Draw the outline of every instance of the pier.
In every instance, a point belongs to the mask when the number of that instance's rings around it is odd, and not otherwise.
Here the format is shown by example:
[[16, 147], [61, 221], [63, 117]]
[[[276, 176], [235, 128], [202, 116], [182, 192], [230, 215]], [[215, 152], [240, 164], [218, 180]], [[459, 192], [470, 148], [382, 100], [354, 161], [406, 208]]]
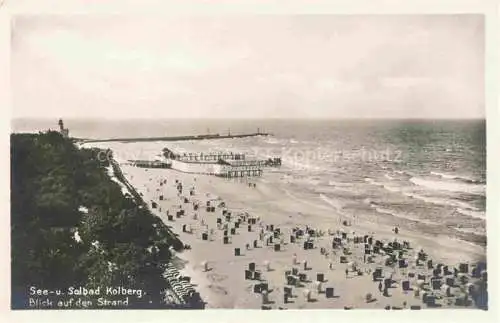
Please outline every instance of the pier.
[[281, 158], [270, 158], [266, 160], [248, 160], [245, 154], [228, 151], [229, 152], [214, 152], [202, 153], [204, 152], [179, 153], [165, 147], [163, 150], [163, 154], [166, 159], [172, 163], [172, 169], [184, 172], [211, 175], [228, 178], [241, 177], [262, 176], [264, 167], [277, 167], [281, 165]]
[[227, 161], [228, 164], [234, 167], [245, 166], [274, 167], [282, 166], [281, 165], [281, 158], [275, 157], [277, 158], [270, 158], [266, 160], [233, 160]]
[[184, 153], [180, 154], [172, 151], [167, 148], [164, 148], [163, 151], [165, 157], [171, 159], [175, 159], [181, 161], [189, 162], [206, 161], [210, 161], [217, 162], [221, 160], [245, 160], [246, 157], [245, 154], [242, 154], [230, 152], [200, 153]]
[[248, 177], [261, 176], [263, 172], [263, 169], [259, 166], [246, 165], [242, 166], [231, 166], [224, 169], [224, 167], [221, 172], [215, 175], [219, 177], [231, 178], [238, 177]]

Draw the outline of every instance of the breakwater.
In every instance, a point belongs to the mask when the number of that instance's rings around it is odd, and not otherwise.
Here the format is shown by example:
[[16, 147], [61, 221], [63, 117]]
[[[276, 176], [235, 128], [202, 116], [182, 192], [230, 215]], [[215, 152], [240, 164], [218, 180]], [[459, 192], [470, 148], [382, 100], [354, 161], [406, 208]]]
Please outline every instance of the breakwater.
[[175, 136], [161, 137], [150, 137], [128, 138], [113, 138], [105, 139], [73, 138], [73, 140], [84, 143], [107, 142], [137, 142], [160, 141], [178, 141], [201, 140], [228, 139], [240, 138], [260, 136], [273, 136], [269, 133], [265, 133], [257, 132], [255, 133], [238, 134], [228, 135], [212, 134], [198, 135]]

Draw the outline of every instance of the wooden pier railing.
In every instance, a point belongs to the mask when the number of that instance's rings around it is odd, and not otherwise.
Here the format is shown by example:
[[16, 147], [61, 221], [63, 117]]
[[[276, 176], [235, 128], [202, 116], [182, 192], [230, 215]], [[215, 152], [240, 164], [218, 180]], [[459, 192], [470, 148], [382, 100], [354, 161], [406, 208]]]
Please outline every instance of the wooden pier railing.
[[128, 162], [132, 165], [136, 167], [149, 168], [171, 168], [171, 163], [164, 162], [160, 161], [137, 160], [129, 160]]

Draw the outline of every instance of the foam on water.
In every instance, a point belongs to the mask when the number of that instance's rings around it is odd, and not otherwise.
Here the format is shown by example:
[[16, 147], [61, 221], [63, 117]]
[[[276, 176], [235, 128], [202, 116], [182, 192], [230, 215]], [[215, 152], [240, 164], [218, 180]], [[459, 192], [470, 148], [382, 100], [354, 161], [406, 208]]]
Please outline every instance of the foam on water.
[[393, 173], [394, 173], [401, 176], [401, 177], [406, 178], [410, 178], [414, 176], [414, 174], [412, 174], [412, 173], [408, 171], [394, 170]]
[[486, 216], [485, 212], [471, 210], [465, 209], [457, 208], [457, 212], [458, 212], [463, 215], [479, 219], [485, 220], [486, 218]]
[[286, 158], [282, 159], [282, 165], [284, 165], [294, 170], [299, 171], [321, 171], [322, 167], [310, 162], [302, 162], [297, 160], [293, 158]]
[[383, 176], [389, 180], [394, 180], [394, 178], [387, 174], [383, 174], [385, 175]]
[[373, 185], [378, 186], [382, 186], [384, 185], [380, 183], [371, 178], [366, 177], [364, 178], [365, 182], [366, 182]]
[[[365, 181], [373, 185], [381, 187], [387, 191], [394, 193], [399, 193], [407, 197], [417, 199], [427, 203], [438, 205], [458, 207], [467, 210], [473, 211], [475, 212], [479, 210], [478, 208], [471, 205], [462, 201], [458, 201], [450, 196], [448, 196], [441, 198], [436, 196], [436, 194], [426, 190], [415, 191], [411, 186], [399, 186], [389, 185], [382, 183], [376, 181], [370, 178], [365, 178]], [[424, 185], [424, 189], [430, 188], [432, 189], [443, 188], [443, 186], [432, 186], [433, 182], [429, 182], [428, 185]], [[451, 189], [445, 190], [452, 192], [464, 192], [458, 189], [464, 187], [463, 185], [457, 187], [451, 186]], [[480, 189], [476, 188], [477, 192], [474, 190], [471, 191], [469, 186], [467, 192], [467, 193], [480, 194]], [[425, 192], [433, 196], [428, 196], [421, 194]], [[415, 179], [409, 181], [415, 184]], [[417, 183], [422, 183], [418, 181], [420, 180], [416, 180]], [[416, 193], [420, 191], [420, 194]], [[444, 186], [447, 188], [449, 186]]]
[[482, 229], [483, 228], [469, 227], [462, 227], [458, 226], [453, 228], [456, 231], [468, 234], [486, 234], [486, 230]]
[[313, 200], [305, 199], [301, 197], [302, 198], [300, 198], [295, 195], [289, 190], [285, 188], [282, 188], [283, 192], [289, 197], [294, 200], [300, 203], [314, 207], [326, 210], [331, 210], [331, 204], [330, 207], [324, 206], [314, 202]]
[[469, 184], [453, 182], [443, 181], [430, 180], [417, 177], [413, 177], [409, 179], [413, 184], [427, 188], [433, 190], [437, 190], [455, 192], [459, 192], [471, 194], [481, 195], [485, 195], [485, 186], [477, 184]]
[[431, 171], [430, 174], [433, 175], [446, 179], [459, 180], [468, 183], [480, 183], [480, 181], [474, 179], [468, 176], [457, 174], [446, 174], [438, 172]]
[[329, 180], [328, 183], [329, 186], [335, 186], [344, 187], [348, 187], [352, 186], [352, 183], [338, 182], [331, 180]]
[[438, 205], [447, 206], [457, 207], [469, 210], [475, 211], [479, 210], [477, 208], [467, 203], [455, 200], [450, 198], [446, 199], [442, 198], [432, 197], [425, 196], [410, 192], [404, 192], [402, 194], [408, 197], [413, 198], [420, 200], [424, 202]]
[[283, 141], [278, 139], [274, 137], [263, 137], [263, 142], [267, 144], [276, 145], [282, 143], [283, 143]]
[[380, 206], [377, 204], [372, 202], [372, 203], [368, 204], [379, 213], [381, 214], [385, 214], [390, 215], [397, 218], [400, 218], [412, 221], [429, 225], [440, 225], [441, 223], [434, 222], [424, 219], [417, 217], [412, 216], [407, 213], [405, 214], [399, 213], [390, 209]]
[[320, 198], [329, 205], [331, 206], [338, 211], [342, 209], [342, 205], [337, 201], [335, 201], [329, 198], [323, 194], [319, 194]]
[[382, 185], [384, 189], [390, 192], [395, 193], [401, 193], [401, 188], [392, 186], [384, 185]]

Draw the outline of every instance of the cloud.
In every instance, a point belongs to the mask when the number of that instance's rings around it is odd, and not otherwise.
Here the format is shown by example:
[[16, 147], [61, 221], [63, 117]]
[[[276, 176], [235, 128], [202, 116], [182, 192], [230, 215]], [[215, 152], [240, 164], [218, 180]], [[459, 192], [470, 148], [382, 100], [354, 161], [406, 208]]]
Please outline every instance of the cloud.
[[46, 115], [39, 106], [49, 107], [53, 116], [73, 116], [112, 117], [118, 110], [121, 117], [147, 116], [156, 117], [286, 117], [407, 116], [429, 117], [438, 116], [484, 116], [484, 46], [482, 17], [473, 15], [451, 16], [275, 16], [140, 18], [128, 16], [22, 17], [16, 21], [13, 37], [12, 66], [12, 81], [14, 93], [14, 116]]

